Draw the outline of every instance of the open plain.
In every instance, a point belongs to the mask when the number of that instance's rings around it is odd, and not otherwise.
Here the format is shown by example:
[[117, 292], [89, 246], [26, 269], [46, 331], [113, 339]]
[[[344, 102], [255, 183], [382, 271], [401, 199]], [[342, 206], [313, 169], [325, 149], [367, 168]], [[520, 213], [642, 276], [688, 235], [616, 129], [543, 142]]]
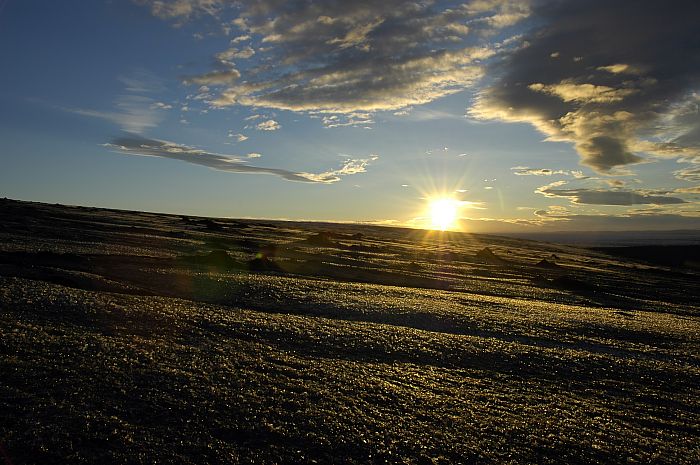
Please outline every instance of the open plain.
[[400, 463], [413, 464], [484, 463], [639, 463], [698, 464], [700, 459], [700, 296], [697, 247], [688, 247], [686, 262], [673, 266], [586, 249], [501, 237], [355, 225], [201, 218], [1, 200], [0, 217], [0, 461], [7, 464], [96, 463]]

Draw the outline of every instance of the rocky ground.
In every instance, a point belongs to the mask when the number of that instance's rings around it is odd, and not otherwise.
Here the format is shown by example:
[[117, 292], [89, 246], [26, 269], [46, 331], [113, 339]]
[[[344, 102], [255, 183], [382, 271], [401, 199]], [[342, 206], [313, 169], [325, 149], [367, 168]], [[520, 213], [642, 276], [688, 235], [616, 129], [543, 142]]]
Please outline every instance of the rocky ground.
[[700, 274], [695, 262], [646, 260], [638, 250], [631, 255], [497, 237], [362, 226], [200, 218], [60, 206], [3, 200], [0, 211], [0, 463], [416, 463], [648, 463], [691, 464], [700, 462]]

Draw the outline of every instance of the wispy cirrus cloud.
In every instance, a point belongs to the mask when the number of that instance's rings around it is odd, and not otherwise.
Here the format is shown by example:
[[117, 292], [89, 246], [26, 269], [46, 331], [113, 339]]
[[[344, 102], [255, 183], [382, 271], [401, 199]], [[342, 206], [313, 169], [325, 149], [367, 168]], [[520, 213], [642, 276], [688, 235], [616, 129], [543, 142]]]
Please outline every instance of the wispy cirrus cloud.
[[164, 88], [160, 79], [149, 71], [139, 70], [118, 77], [119, 81], [123, 83], [125, 89], [123, 93], [116, 97], [113, 110], [101, 110], [85, 108], [60, 107], [62, 110], [80, 115], [107, 120], [119, 126], [122, 130], [133, 133], [142, 134], [147, 130], [158, 126], [164, 119], [164, 111], [172, 109], [172, 105], [155, 100], [151, 95], [162, 92]]
[[250, 153], [245, 157], [233, 156], [214, 153], [184, 145], [166, 141], [146, 138], [136, 135], [116, 138], [105, 146], [120, 153], [134, 155], [156, 157], [183, 161], [189, 163], [207, 167], [215, 170], [233, 173], [266, 174], [278, 176], [289, 181], [330, 184], [339, 181], [342, 177], [365, 172], [368, 165], [379, 157], [373, 155], [366, 159], [347, 159], [339, 169], [318, 173], [297, 172], [284, 169], [255, 166], [246, 163], [246, 158], [257, 158], [261, 155], [257, 153]]

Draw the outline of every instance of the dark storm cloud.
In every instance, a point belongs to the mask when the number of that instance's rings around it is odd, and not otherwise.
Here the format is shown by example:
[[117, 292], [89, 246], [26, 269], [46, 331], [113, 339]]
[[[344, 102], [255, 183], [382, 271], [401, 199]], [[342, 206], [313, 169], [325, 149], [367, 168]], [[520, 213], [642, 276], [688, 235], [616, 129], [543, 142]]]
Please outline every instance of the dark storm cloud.
[[117, 138], [105, 146], [126, 154], [158, 157], [178, 160], [211, 168], [216, 170], [237, 173], [269, 174], [278, 176], [291, 181], [317, 183], [331, 183], [339, 181], [342, 176], [366, 172], [366, 166], [378, 157], [374, 156], [367, 159], [355, 159], [347, 160], [340, 169], [317, 174], [313, 173], [297, 172], [282, 169], [261, 167], [246, 164], [246, 159], [207, 152], [196, 148], [170, 142], [145, 138], [135, 135]]
[[[231, 42], [233, 47], [216, 54], [220, 69], [186, 79], [190, 83], [219, 85], [218, 96], [210, 101], [213, 106], [241, 105], [300, 111], [343, 113], [397, 109], [426, 103], [469, 87], [482, 75], [482, 61], [492, 56], [498, 46], [484, 42], [484, 38], [527, 17], [529, 11], [528, 2], [508, 0], [479, 0], [463, 3], [441, 1], [369, 0], [288, 1], [270, 0], [231, 2], [204, 0], [140, 1], [150, 6], [152, 13], [161, 18], [180, 21], [199, 15], [211, 16], [238, 35]], [[245, 61], [254, 56], [256, 60], [252, 65]], [[226, 70], [240, 71], [240, 77]]]
[[660, 156], [690, 156], [700, 154], [700, 122], [698, 116], [698, 89], [700, 81], [700, 37], [697, 20], [700, 16], [700, 3], [695, 0], [670, 2], [626, 0], [612, 2], [605, 0], [573, 1], [540, 1], [533, 6], [533, 18], [542, 25], [523, 36], [522, 46], [503, 60], [492, 64], [488, 70], [497, 78], [493, 84], [481, 92], [470, 114], [481, 118], [532, 123], [552, 140], [573, 142], [584, 164], [600, 172], [608, 172], [614, 168], [640, 162], [644, 153]]

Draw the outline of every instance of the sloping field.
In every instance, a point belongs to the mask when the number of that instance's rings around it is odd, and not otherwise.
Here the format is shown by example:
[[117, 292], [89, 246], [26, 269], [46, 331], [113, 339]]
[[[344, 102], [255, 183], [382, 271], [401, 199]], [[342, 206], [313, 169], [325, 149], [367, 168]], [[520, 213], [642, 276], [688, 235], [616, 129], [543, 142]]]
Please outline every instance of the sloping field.
[[700, 463], [700, 293], [696, 269], [670, 268], [582, 249], [498, 237], [436, 233], [364, 226], [208, 219], [2, 201], [0, 207], [0, 460], [10, 463], [639, 463]]

